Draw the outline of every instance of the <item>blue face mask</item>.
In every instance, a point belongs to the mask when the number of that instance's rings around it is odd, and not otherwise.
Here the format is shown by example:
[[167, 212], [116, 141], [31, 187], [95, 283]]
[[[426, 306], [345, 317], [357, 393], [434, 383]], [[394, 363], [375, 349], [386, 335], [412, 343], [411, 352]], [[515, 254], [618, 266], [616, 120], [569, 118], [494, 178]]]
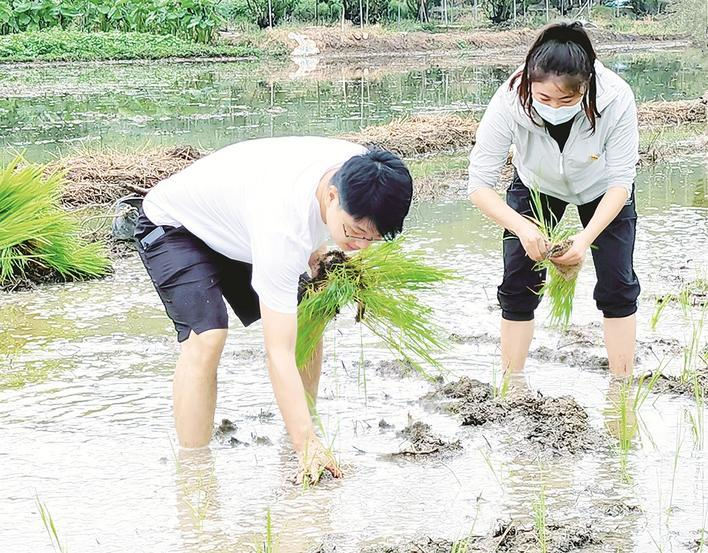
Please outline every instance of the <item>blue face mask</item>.
[[532, 105], [540, 117], [547, 122], [553, 125], [561, 124], [573, 119], [576, 115], [582, 111], [582, 99], [573, 105], [554, 108], [538, 101], [532, 98]]

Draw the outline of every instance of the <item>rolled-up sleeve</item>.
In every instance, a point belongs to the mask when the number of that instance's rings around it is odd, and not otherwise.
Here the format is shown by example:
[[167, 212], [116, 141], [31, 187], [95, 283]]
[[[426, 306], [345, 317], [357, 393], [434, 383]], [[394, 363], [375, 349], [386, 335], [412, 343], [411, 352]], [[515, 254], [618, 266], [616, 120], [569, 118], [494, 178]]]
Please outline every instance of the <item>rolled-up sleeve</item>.
[[506, 162], [513, 139], [513, 132], [504, 96], [506, 84], [496, 92], [489, 104], [477, 130], [475, 144], [469, 156], [468, 183], [468, 195], [481, 188], [486, 187], [494, 188], [497, 182], [502, 168]]
[[631, 195], [633, 185], [636, 175], [636, 167], [639, 160], [639, 134], [636, 103], [631, 89], [629, 89], [624, 93], [628, 95], [625, 108], [608, 137], [605, 145], [606, 175], [608, 187], [621, 187], [627, 190], [628, 195]]

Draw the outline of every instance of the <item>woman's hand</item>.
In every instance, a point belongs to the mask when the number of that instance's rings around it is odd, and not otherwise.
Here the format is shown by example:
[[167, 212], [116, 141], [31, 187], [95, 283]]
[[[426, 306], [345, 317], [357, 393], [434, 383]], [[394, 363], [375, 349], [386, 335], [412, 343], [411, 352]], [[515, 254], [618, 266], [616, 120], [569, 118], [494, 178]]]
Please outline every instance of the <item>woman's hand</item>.
[[510, 229], [519, 239], [528, 256], [535, 261], [539, 261], [545, 258], [549, 245], [540, 231], [537, 225], [524, 217], [522, 217], [518, 224], [514, 229]]
[[579, 265], [583, 260], [587, 251], [590, 246], [592, 241], [584, 232], [581, 232], [570, 238], [572, 244], [568, 250], [563, 254], [559, 256], [550, 258], [553, 263], [560, 265], [572, 266]]
[[316, 484], [324, 472], [328, 470], [334, 478], [342, 478], [342, 471], [338, 464], [331, 451], [324, 447], [317, 437], [312, 436], [308, 441], [304, 450], [298, 452], [299, 465], [295, 483], [302, 484], [306, 479], [309, 484]]

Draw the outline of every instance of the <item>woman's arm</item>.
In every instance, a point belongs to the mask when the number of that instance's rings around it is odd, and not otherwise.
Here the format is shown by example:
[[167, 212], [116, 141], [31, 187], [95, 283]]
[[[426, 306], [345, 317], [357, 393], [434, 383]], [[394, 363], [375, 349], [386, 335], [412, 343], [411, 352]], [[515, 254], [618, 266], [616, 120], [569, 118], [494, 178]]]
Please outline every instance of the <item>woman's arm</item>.
[[547, 251], [548, 246], [543, 236], [536, 225], [530, 220], [516, 212], [504, 202], [495, 190], [485, 187], [478, 189], [470, 195], [470, 200], [489, 218], [518, 237], [528, 256], [535, 261], [543, 259]]

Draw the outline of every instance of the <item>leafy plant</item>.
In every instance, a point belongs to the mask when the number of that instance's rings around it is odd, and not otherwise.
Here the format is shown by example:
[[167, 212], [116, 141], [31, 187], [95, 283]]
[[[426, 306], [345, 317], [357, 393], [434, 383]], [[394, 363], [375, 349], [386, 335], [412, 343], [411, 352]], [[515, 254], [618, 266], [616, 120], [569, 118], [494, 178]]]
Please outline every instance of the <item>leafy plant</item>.
[[272, 521], [271, 512], [268, 508], [266, 516], [266, 531], [262, 541], [256, 546], [254, 548], [255, 553], [277, 553], [280, 549], [279, 544], [274, 535]]
[[57, 528], [52, 516], [46, 504], [41, 502], [38, 495], [35, 496], [35, 501], [40, 513], [41, 519], [43, 524], [52, 544], [53, 549], [59, 553], [68, 553], [68, 547], [66, 542], [62, 543], [59, 537]]
[[226, 22], [217, 8], [218, 4], [215, 0], [88, 0], [0, 0], [0, 34], [4, 34], [51, 29], [78, 29], [84, 31], [102, 31], [145, 32], [174, 35], [201, 43], [209, 43], [215, 41], [219, 28]]
[[533, 214], [532, 220], [538, 227], [544, 238], [550, 246], [545, 258], [535, 264], [536, 270], [546, 270], [546, 279], [538, 294], [542, 296], [547, 296], [550, 302], [550, 310], [549, 319], [550, 325], [565, 328], [569, 325], [572, 314], [573, 302], [579, 267], [560, 268], [552, 261], [552, 257], [562, 255], [570, 246], [570, 237], [575, 234], [574, 230], [560, 223], [551, 212], [548, 217], [544, 216], [543, 202], [541, 192], [535, 187], [530, 188], [531, 207]]
[[102, 276], [109, 271], [109, 262], [105, 255], [103, 245], [99, 243], [85, 243], [79, 236], [80, 227], [77, 221], [59, 206], [59, 195], [65, 179], [60, 172], [45, 176], [45, 166], [25, 164], [19, 155], [0, 169], [0, 286], [11, 286], [24, 279], [39, 280], [58, 277], [63, 280], [71, 280]]
[[389, 348], [409, 361], [415, 369], [424, 372], [417, 359], [434, 367], [440, 366], [430, 353], [443, 347], [438, 328], [431, 322], [432, 309], [419, 302], [415, 294], [454, 277], [451, 271], [430, 267], [424, 264], [420, 253], [403, 252], [403, 240], [399, 239], [372, 246], [348, 258], [341, 252], [330, 252], [320, 268], [320, 274], [307, 287], [298, 311], [298, 331], [296, 351], [297, 365], [302, 368], [309, 361], [327, 326], [344, 307], [351, 305], [357, 308], [356, 321], [362, 323], [386, 343]]

